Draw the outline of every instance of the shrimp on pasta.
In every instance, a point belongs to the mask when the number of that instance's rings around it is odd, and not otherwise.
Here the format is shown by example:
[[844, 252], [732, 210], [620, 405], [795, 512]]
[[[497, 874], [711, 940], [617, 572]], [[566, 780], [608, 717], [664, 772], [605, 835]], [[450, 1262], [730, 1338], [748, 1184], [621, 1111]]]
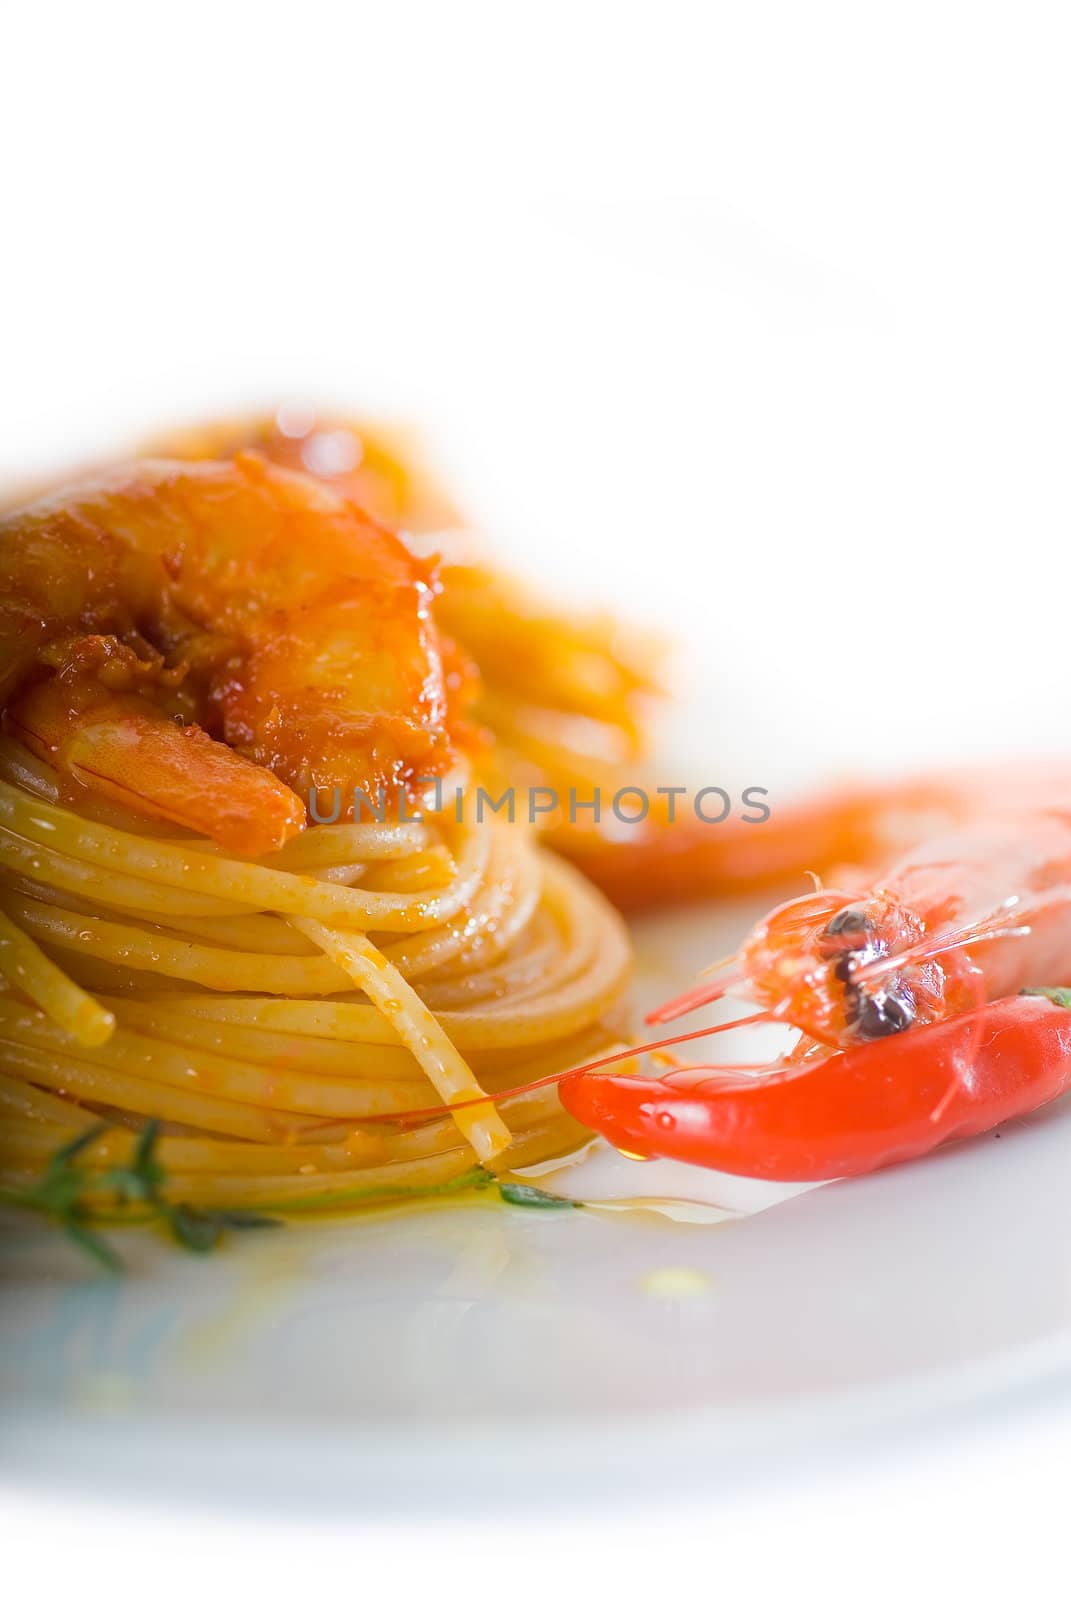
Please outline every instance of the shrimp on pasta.
[[[234, 1205], [340, 1204], [430, 1188], [572, 1151], [588, 1138], [547, 1090], [520, 1094], [507, 1113], [477, 1103], [483, 1087], [524, 1086], [537, 1059], [571, 1065], [617, 1041], [630, 960], [626, 934], [611, 909], [565, 865], [546, 859], [524, 826], [430, 812], [419, 801], [433, 778], [467, 772], [474, 671], [436, 621], [437, 566], [330, 484], [250, 452], [217, 461], [138, 460], [73, 483], [0, 519], [0, 708], [0, 1186], [33, 1179], [72, 1132], [103, 1116], [109, 1131], [85, 1156], [101, 1163], [154, 1122], [172, 1201]], [[416, 1132], [395, 1119], [426, 1100], [431, 1085], [442, 1112]], [[311, 793], [338, 790], [332, 826], [309, 826]], [[384, 793], [384, 809], [369, 820], [355, 800]]]
[[8, 727], [65, 777], [146, 814], [191, 827], [242, 853], [255, 854], [280, 846], [303, 827], [309, 790], [337, 787], [352, 811], [354, 789], [373, 797], [383, 785], [400, 790], [443, 773], [453, 760], [439, 635], [431, 616], [435, 564], [413, 556], [395, 536], [329, 488], [251, 454], [229, 462], [186, 465], [149, 461], [109, 472], [9, 515], [0, 532], [9, 576], [0, 605], [0, 686]]

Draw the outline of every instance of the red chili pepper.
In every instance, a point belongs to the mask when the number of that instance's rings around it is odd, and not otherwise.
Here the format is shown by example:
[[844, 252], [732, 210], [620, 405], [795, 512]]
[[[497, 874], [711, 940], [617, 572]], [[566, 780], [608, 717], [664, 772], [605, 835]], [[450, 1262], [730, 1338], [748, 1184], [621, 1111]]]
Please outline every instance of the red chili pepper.
[[742, 1082], [740, 1074], [715, 1067], [682, 1068], [659, 1079], [590, 1074], [565, 1078], [559, 1090], [564, 1109], [617, 1147], [643, 1157], [667, 1157], [744, 1176], [785, 1181], [817, 1181], [852, 1176], [923, 1155], [944, 1142], [981, 1133], [1053, 1100], [1071, 1085], [1071, 990], [1052, 990], [1000, 999], [976, 1010], [837, 1053], [816, 1065]]

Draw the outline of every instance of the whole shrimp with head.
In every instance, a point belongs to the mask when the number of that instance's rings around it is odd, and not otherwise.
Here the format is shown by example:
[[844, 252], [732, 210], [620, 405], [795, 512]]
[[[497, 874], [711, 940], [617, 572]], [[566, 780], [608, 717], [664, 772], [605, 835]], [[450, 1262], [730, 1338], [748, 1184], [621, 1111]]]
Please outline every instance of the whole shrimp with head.
[[52, 767], [71, 791], [90, 791], [140, 814], [206, 834], [224, 848], [252, 856], [274, 850], [306, 825], [309, 792], [338, 789], [348, 816], [357, 790], [373, 799], [381, 789], [401, 795], [451, 768], [458, 725], [448, 708], [439, 637], [431, 615], [435, 565], [414, 557], [395, 536], [326, 486], [251, 455], [220, 463], [145, 461], [117, 468], [10, 513], [0, 523], [5, 578], [0, 598], [0, 696], [6, 729]]
[[[1071, 771], [1058, 765], [1012, 775], [995, 773], [945, 786], [950, 810], [960, 820], [904, 854], [862, 891], [815, 891], [784, 903], [761, 921], [736, 954], [709, 971], [709, 981], [652, 1012], [647, 1021], [662, 1024], [731, 993], [761, 1007], [751, 1016], [700, 1031], [709, 1033], [771, 1019], [797, 1028], [800, 1038], [771, 1070], [679, 1067], [656, 1080], [584, 1074], [562, 1084], [562, 1099], [571, 1113], [622, 1147], [649, 1155], [668, 1155], [751, 1175], [797, 1178], [838, 1176], [868, 1169], [1032, 1108], [1000, 1041], [995, 1009], [1023, 990], [1061, 991], [1071, 980]], [[1053, 1037], [1056, 1066], [1067, 1052], [1068, 1027], [1053, 1029], [1043, 1005], [1016, 1015], [1017, 1028]], [[1038, 1079], [1036, 1105], [1067, 1084], [1063, 1067]], [[897, 1123], [900, 1106], [911, 1127]]]

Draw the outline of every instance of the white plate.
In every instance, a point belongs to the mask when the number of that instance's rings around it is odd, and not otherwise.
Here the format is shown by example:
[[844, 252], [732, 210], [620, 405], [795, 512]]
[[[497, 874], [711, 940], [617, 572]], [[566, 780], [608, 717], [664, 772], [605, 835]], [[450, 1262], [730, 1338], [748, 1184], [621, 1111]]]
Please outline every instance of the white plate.
[[[0, 1351], [4, 1466], [22, 1480], [203, 1496], [215, 1503], [388, 1504], [426, 1511], [454, 1502], [569, 1501], [640, 1484], [654, 1471], [702, 1485], [866, 1436], [871, 1449], [967, 1403], [974, 1412], [1036, 1379], [1071, 1369], [1071, 1104], [905, 1168], [813, 1191], [741, 1221], [701, 1228], [649, 1215], [523, 1211], [483, 1200], [306, 1224], [241, 1239], [209, 1259], [190, 1258], [133, 1229], [118, 1238], [131, 1269], [119, 1280], [97, 1273], [50, 1232], [8, 1233]], [[664, 995], [710, 952], [710, 914], [690, 913], [641, 927], [649, 983]]]

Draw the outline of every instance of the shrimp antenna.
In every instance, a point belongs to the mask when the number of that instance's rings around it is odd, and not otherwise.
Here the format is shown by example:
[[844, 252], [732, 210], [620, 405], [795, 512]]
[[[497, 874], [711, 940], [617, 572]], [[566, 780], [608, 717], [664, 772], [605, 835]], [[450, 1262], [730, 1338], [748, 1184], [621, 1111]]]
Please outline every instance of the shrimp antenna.
[[1029, 936], [1031, 929], [1023, 920], [1037, 906], [1035, 902], [1002, 908], [999, 912], [934, 936], [906, 949], [859, 966], [855, 975], [857, 981], [865, 982], [900, 968], [925, 960], [931, 960], [971, 945], [1009, 938]]
[[738, 961], [738, 953], [734, 951], [725, 956], [714, 961], [700, 969], [699, 976], [706, 978], [716, 973], [724, 972], [728, 968], [732, 967]]
[[[716, 964], [723, 969], [715, 982], [704, 984], [666, 1002], [646, 1015], [645, 1022], [649, 1025], [661, 1025], [722, 998], [743, 974], [734, 956], [729, 961]], [[761, 1020], [757, 1017], [747, 1020]], [[707, 970], [712, 972], [716, 967]]]
[[386, 1123], [406, 1125], [438, 1118], [450, 1113], [491, 1103], [498, 1103], [636, 1057], [744, 1027], [752, 1023], [781, 1020], [773, 1011], [762, 1011], [757, 1013], [670, 1037], [631, 1045], [609, 1055], [588, 1061], [542, 1078], [533, 1080], [466, 1100], [411, 1109], [403, 1112], [380, 1113], [326, 1125], [350, 1128], [355, 1122], [362, 1127], [367, 1124]]

